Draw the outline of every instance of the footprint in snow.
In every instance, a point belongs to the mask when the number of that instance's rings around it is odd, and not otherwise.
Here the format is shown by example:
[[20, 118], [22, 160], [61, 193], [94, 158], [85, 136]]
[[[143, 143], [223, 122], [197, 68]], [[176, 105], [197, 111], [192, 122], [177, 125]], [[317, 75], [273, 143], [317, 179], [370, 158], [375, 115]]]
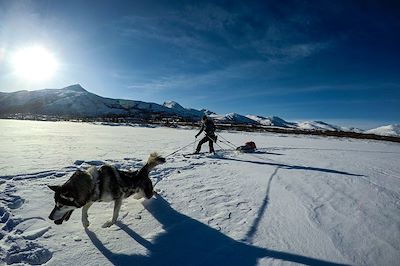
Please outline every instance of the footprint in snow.
[[20, 196], [13, 194], [17, 191], [16, 190], [15, 186], [11, 184], [7, 184], [4, 190], [4, 192], [0, 193], [0, 201], [10, 209], [16, 209], [22, 206], [24, 202], [24, 201]]
[[0, 192], [0, 202], [3, 206], [0, 209], [0, 220], [3, 225], [0, 230], [0, 239], [6, 239], [0, 249], [0, 264], [13, 264], [15, 263], [36, 265], [45, 263], [52, 258], [52, 252], [38, 243], [32, 242], [45, 235], [51, 227], [48, 224], [42, 217], [36, 217], [24, 219], [16, 217], [12, 214], [12, 210], [19, 208], [23, 205], [24, 199], [14, 193], [18, 192], [13, 184], [7, 184], [3, 192]]
[[52, 258], [52, 254], [49, 250], [42, 247], [39, 244], [31, 242], [26, 242], [24, 243], [20, 243], [16, 245], [12, 245], [8, 251], [5, 257], [5, 263], [9, 264], [20, 263], [24, 263], [34, 265], [44, 264]]

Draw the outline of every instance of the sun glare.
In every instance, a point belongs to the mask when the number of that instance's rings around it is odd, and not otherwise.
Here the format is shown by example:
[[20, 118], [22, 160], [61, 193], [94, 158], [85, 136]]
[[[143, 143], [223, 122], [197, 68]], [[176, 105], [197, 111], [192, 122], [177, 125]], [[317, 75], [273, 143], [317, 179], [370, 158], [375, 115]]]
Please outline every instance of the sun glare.
[[40, 81], [48, 79], [52, 77], [56, 71], [58, 67], [57, 61], [53, 55], [49, 51], [44, 48], [40, 46], [32, 46], [30, 47], [23, 48], [15, 52], [14, 56], [12, 58], [12, 64], [14, 68], [15, 73], [20, 77], [27, 80], [32, 81]]

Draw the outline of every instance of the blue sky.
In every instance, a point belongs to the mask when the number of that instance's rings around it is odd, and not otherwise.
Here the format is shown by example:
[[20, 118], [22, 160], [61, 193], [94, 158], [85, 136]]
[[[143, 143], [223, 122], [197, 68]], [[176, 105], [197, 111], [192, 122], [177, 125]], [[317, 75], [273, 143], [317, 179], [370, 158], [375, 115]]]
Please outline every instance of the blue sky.
[[[174, 100], [187, 107], [206, 108], [219, 113], [236, 112], [243, 114], [276, 115], [288, 120], [321, 120], [366, 128], [391, 123], [400, 123], [400, 1], [339, 0], [335, 1], [120, 1], [0, 1], [0, 91], [12, 91], [24, 89], [60, 88], [78, 82], [88, 90], [103, 96], [156, 102], [161, 104], [166, 100]], [[32, 44], [43, 45], [55, 55], [60, 65], [59, 71], [49, 80], [38, 82], [29, 82], [12, 76], [7, 59], [17, 48]]]

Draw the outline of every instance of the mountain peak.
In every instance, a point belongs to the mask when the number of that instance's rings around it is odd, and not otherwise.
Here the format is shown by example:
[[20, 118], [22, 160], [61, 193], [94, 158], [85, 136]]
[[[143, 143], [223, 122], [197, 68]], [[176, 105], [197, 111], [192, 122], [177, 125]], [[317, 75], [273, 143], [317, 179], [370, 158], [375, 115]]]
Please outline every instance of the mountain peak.
[[178, 103], [174, 101], [165, 101], [163, 105], [163, 106], [168, 108], [172, 110], [172, 111], [185, 117], [189, 117], [196, 120], [200, 118], [204, 115], [204, 112], [195, 109], [189, 108], [185, 108], [183, 107]]
[[78, 92], [87, 92], [87, 90], [86, 90], [79, 84], [75, 84], [73, 85], [68, 86], [62, 89], [65, 90], [66, 90]]
[[201, 109], [200, 111], [206, 115], [209, 115], [207, 116], [212, 115], [218, 115], [216, 113], [210, 110], [206, 109]]
[[227, 123], [226, 122], [232, 123], [232, 122], [236, 123], [245, 124], [256, 124], [257, 122], [249, 118], [244, 116], [237, 113], [232, 112], [225, 115], [210, 115], [211, 118], [217, 121], [223, 122]]
[[389, 125], [383, 126], [366, 131], [366, 133], [377, 134], [375, 135], [392, 136], [399, 136], [400, 134], [400, 124], [392, 124], [394, 125]]
[[246, 117], [255, 121], [262, 125], [268, 126], [272, 126], [285, 127], [285, 128], [289, 127], [293, 127], [295, 125], [291, 122], [288, 122], [277, 116], [271, 116], [267, 117], [255, 115], [246, 115]]
[[166, 107], [173, 109], [183, 110], [184, 108], [178, 103], [174, 101], [165, 101], [163, 105]]

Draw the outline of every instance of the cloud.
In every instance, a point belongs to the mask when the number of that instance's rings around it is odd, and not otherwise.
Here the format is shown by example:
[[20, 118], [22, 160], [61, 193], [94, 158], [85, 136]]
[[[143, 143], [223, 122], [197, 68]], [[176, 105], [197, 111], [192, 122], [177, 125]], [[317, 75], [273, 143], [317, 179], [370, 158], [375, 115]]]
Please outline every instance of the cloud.
[[240, 99], [245, 99], [273, 96], [279, 96], [307, 94], [313, 94], [321, 92], [333, 92], [368, 91], [376, 89], [383, 90], [398, 90], [399, 85], [394, 83], [371, 82], [365, 83], [361, 82], [357, 83], [341, 83], [337, 84], [319, 83], [312, 85], [297, 84], [295, 85], [277, 85], [276, 79], [282, 78], [282, 73], [277, 69], [275, 65], [270, 66], [261, 61], [250, 61], [232, 65], [225, 68], [216, 70], [211, 70], [205, 73], [199, 73], [191, 74], [179, 73], [172, 75], [167, 75], [156, 77], [145, 77], [141, 74], [135, 73], [114, 74], [114, 76], [126, 82], [126, 89], [145, 90], [149, 93], [156, 93], [162, 91], [195, 91], [206, 88], [215, 91], [209, 95], [216, 93], [215, 90], [230, 91], [222, 99], [214, 101], [232, 101]]
[[324, 49], [326, 49], [330, 46], [330, 42], [305, 43], [301, 43], [278, 45], [270, 45], [268, 41], [264, 40], [261, 40], [254, 43], [254, 46], [262, 57], [269, 59], [270, 62], [283, 63], [290, 63], [296, 60], [302, 59], [312, 55]]
[[208, 63], [214, 59], [213, 53], [208, 52], [215, 49], [214, 44], [204, 39], [202, 34], [197, 33], [190, 29], [191, 26], [181, 19], [176, 15], [169, 15], [171, 16], [152, 17], [134, 16], [124, 17], [119, 24], [123, 24], [118, 29], [122, 37], [124, 37], [129, 41], [144, 41], [149, 40], [157, 42], [161, 49], [171, 49], [171, 46], [176, 49], [180, 49], [180, 53], [183, 53], [185, 58], [189, 58], [202, 63]]
[[[122, 79], [128, 78], [132, 79], [126, 87], [130, 89], [144, 89], [155, 92], [163, 90], [188, 91], [195, 90], [202, 88], [226, 89], [227, 85], [231, 90], [235, 90], [237, 88], [232, 84], [248, 79], [253, 79], [255, 74], [262, 76], [267, 67], [263, 61], [248, 61], [232, 65], [219, 69], [215, 69], [202, 73], [178, 73], [171, 75], [154, 78], [152, 77], [145, 78], [141, 75], [137, 75], [126, 73], [117, 75]], [[271, 79], [274, 71], [271, 67], [270, 72], [270, 77]], [[268, 77], [264, 77], [264, 79], [268, 79]]]
[[172, 10], [162, 15], [143, 16], [133, 15], [125, 17], [115, 24], [122, 37], [132, 40], [144, 39], [156, 41], [161, 45], [178, 48], [183, 56], [196, 62], [208, 64], [212, 63], [219, 64], [228, 64], [233, 62], [247, 60], [251, 61], [256, 59], [274, 63], [288, 63], [311, 55], [329, 47], [330, 42], [326, 40], [312, 40], [307, 38], [303, 32], [298, 30], [299, 24], [303, 27], [304, 21], [298, 18], [296, 14], [286, 20], [282, 21], [266, 16], [253, 17], [248, 13], [252, 10], [231, 9], [215, 4], [205, 3], [207, 4], [189, 5], [179, 10]]
[[145, 89], [151, 92], [158, 92], [164, 90], [194, 90], [200, 88], [228, 89], [232, 91], [245, 91], [252, 95], [252, 88], [257, 87], [252, 80], [259, 80], [258, 87], [264, 87], [269, 94], [284, 94], [285, 90], [271, 86], [268, 81], [286, 76], [279, 65], [292, 64], [304, 58], [312, 56], [323, 50], [333, 47], [333, 42], [325, 39], [317, 40], [308, 38], [306, 32], [309, 19], [295, 12], [288, 15], [285, 19], [281, 20], [276, 17], [273, 11], [259, 12], [252, 7], [245, 5], [230, 7], [207, 3], [185, 5], [181, 8], [165, 10], [161, 13], [143, 14], [135, 14], [123, 17], [114, 23], [114, 28], [126, 42], [136, 45], [146, 43], [151, 43], [151, 49], [156, 49], [163, 52], [163, 66], [168, 65], [160, 70], [159, 66], [155, 66], [158, 70], [150, 70], [144, 76], [131, 73], [114, 75], [119, 79], [123, 80], [129, 89]]

